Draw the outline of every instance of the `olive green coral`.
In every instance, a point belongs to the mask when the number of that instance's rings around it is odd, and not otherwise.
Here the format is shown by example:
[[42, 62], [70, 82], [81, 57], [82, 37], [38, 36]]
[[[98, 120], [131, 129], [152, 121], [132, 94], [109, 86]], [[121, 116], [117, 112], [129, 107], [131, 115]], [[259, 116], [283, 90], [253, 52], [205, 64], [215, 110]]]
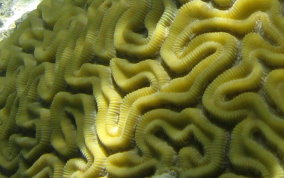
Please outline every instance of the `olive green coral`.
[[181, 177], [185, 178], [210, 177], [255, 177], [278, 178], [284, 175], [283, 157], [284, 153], [284, 94], [283, 90], [284, 64], [284, 21], [282, 13], [283, 3], [278, 0], [81, 0], [44, 0], [15, 31], [11, 36], [0, 43], [0, 177], [76, 177], [80, 178], [107, 177]]

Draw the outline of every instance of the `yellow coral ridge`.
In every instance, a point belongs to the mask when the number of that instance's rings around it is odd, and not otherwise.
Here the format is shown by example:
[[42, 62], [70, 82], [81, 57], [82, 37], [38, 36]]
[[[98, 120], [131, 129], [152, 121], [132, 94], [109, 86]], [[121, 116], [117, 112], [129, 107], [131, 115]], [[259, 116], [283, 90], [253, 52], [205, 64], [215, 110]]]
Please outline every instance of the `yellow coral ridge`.
[[[227, 133], [224, 130], [213, 125], [207, 119], [198, 109], [189, 108], [178, 113], [164, 109], [159, 109], [148, 112], [142, 117], [140, 122], [137, 127], [137, 134], [136, 136], [137, 144], [147, 159], [156, 159], [161, 163], [157, 166], [158, 170], [156, 174], [160, 174], [164, 171], [172, 167], [176, 164], [181, 166], [177, 169], [182, 177], [197, 177], [215, 175], [218, 170], [222, 168], [221, 162], [224, 161], [223, 153], [223, 149], [225, 145]], [[195, 140], [201, 144], [202, 144], [202, 149], [192, 146], [187, 145], [189, 140]], [[162, 138], [160, 137], [163, 132], [168, 137]], [[180, 148], [177, 153], [173, 148]]]
[[[258, 118], [248, 117], [246, 120], [241, 122], [234, 128], [232, 136], [232, 143], [231, 141], [232, 148], [229, 153], [229, 157], [236, 167], [242, 171], [247, 171], [254, 172], [262, 177], [282, 177], [284, 172], [283, 168], [279, 160], [276, 156], [283, 155], [284, 148], [283, 146], [284, 140], [267, 125], [263, 122], [259, 120], [253, 120]], [[266, 142], [265, 147], [261, 145], [261, 139]], [[274, 150], [276, 152], [270, 152]]]
[[114, 44], [118, 51], [125, 53], [131, 56], [142, 57], [150, 57], [156, 55], [159, 49], [167, 34], [168, 29], [173, 17], [176, 10], [175, 3], [170, 0], [165, 0], [153, 1], [147, 0], [133, 1], [133, 0], [129, 2], [130, 6], [129, 10], [124, 13], [121, 18], [118, 22], [115, 30], [114, 37]]
[[284, 20], [282, 11], [284, 3], [280, 0], [43, 0], [35, 10], [29, 13], [25, 21], [19, 25], [11, 36], [0, 42], [0, 177], [18, 178], [23, 177], [86, 178], [107, 177], [111, 178], [164, 177], [199, 178], [203, 177], [240, 178], [256, 177], [277, 178], [284, 176], [284, 101]]

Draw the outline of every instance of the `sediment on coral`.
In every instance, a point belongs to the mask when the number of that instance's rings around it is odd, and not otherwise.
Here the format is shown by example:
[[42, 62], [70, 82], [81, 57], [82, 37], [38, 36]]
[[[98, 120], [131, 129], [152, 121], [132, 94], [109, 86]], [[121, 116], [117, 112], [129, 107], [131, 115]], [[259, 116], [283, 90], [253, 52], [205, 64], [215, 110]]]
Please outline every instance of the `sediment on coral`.
[[157, 177], [205, 178], [212, 177], [233, 178], [253, 177], [276, 178], [283, 177], [284, 173], [284, 35], [283, 1], [274, 0], [82, 0], [44, 0], [39, 5], [15, 31], [11, 36], [0, 43], [0, 177], [16, 178], [20, 177], [89, 178], [100, 177], [119, 178]]

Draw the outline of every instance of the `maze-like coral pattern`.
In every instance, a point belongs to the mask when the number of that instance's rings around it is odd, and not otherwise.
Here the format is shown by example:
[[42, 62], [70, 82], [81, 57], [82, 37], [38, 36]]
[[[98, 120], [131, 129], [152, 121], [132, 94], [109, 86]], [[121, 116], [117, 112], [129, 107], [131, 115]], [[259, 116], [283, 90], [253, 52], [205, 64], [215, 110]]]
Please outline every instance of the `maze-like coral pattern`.
[[198, 178], [203, 177], [237, 178], [252, 177], [279, 178], [284, 176], [284, 36], [283, 1], [279, 0], [108, 0], [44, 0], [15, 31], [10, 37], [0, 43], [0, 177], [26, 177], [83, 178], [106, 177], [115, 178], [164, 177]]

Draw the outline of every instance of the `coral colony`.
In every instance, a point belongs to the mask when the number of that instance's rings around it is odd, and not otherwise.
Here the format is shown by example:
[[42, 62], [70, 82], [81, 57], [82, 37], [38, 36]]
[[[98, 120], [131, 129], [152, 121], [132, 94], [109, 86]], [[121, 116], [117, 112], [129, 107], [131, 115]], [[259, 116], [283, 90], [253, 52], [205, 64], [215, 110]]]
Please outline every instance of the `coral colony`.
[[99, 0], [43, 0], [34, 11], [30, 12], [27, 17], [10, 36], [0, 43], [0, 177], [26, 178], [94, 178], [98, 177], [121, 178], [179, 178], [241, 178], [250, 177], [279, 178], [284, 176], [284, 22], [282, 11], [283, 1], [275, 0]]

